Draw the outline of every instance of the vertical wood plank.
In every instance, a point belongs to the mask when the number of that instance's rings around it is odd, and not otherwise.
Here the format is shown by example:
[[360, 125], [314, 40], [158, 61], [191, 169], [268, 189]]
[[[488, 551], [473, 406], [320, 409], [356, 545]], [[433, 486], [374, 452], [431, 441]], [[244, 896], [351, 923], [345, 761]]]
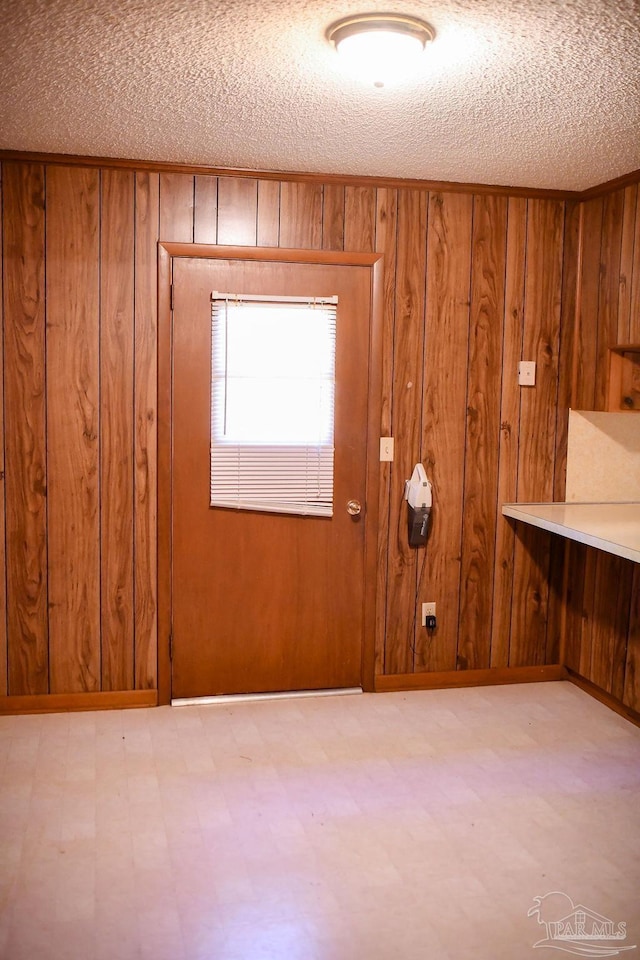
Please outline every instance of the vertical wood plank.
[[46, 487], [47, 481], [45, 383], [45, 170], [41, 165], [5, 162], [3, 166], [3, 189], [4, 421], [5, 490], [6, 496], [6, 554], [8, 693], [17, 695], [42, 694], [49, 692], [48, 586], [46, 520]]
[[194, 232], [194, 177], [186, 174], [162, 173], [160, 177], [160, 240], [179, 242], [193, 242]]
[[[0, 268], [0, 696], [6, 696], [8, 691], [8, 671], [6, 585], [7, 574], [6, 561], [6, 549], [5, 536], [6, 532], [5, 513], [5, 450], [4, 427], [4, 296], [3, 272]], [[3, 203], [2, 164], [0, 164], [0, 256], [3, 256], [3, 228], [2, 217]]]
[[[622, 234], [619, 281], [616, 343], [631, 343], [632, 309], [632, 287], [634, 267], [634, 255], [636, 239], [636, 212], [638, 204], [638, 184], [632, 184], [624, 190]], [[635, 253], [640, 260], [640, 249]]]
[[558, 387], [560, 312], [562, 281], [564, 206], [562, 202], [545, 200], [529, 200], [527, 232], [527, 274], [525, 284], [525, 298], [523, 358], [535, 360], [537, 365], [535, 388], [521, 388], [521, 440], [519, 453], [518, 498], [523, 501], [552, 500], [554, 471], [556, 406]]
[[218, 178], [209, 176], [195, 176], [194, 191], [194, 215], [193, 238], [196, 243], [216, 244], [217, 240], [217, 215], [218, 193]]
[[630, 307], [630, 319], [629, 342], [634, 343], [640, 343], [640, 187], [637, 192], [635, 226], [634, 249], [634, 256], [632, 270], [632, 277], [630, 281], [631, 290]]
[[430, 195], [427, 258], [427, 292], [425, 374], [425, 386], [423, 400], [422, 459], [432, 483], [434, 503], [431, 526], [418, 593], [422, 597], [435, 600], [441, 608], [436, 634], [418, 649], [418, 669], [437, 670], [454, 670], [457, 665], [457, 651], [462, 535], [465, 430], [466, 416], [469, 326], [471, 247], [473, 196], [435, 193]]
[[633, 573], [629, 626], [627, 644], [623, 702], [632, 709], [640, 712], [640, 564], [635, 563]]
[[345, 190], [345, 248], [349, 250], [366, 251], [371, 251], [375, 248], [376, 228], [376, 192], [374, 188], [354, 186], [348, 186]]
[[594, 410], [595, 398], [595, 381], [594, 372], [596, 367], [597, 345], [598, 307], [600, 268], [600, 253], [603, 207], [602, 197], [582, 204], [582, 259], [579, 280], [580, 287], [579, 314], [577, 320], [575, 349], [577, 353], [575, 360], [576, 378], [575, 393], [572, 399], [575, 409]]
[[576, 341], [576, 303], [580, 216], [579, 203], [567, 202], [565, 206], [565, 217], [563, 251], [561, 325], [560, 336], [556, 428], [556, 439], [553, 499], [557, 501], [564, 501], [566, 482], [566, 466], [568, 423], [568, 410], [573, 405], [572, 390], [573, 364]]
[[588, 548], [585, 554], [584, 579], [582, 602], [582, 617], [580, 647], [579, 674], [591, 680], [592, 646], [597, 566], [597, 555], [594, 549]]
[[277, 247], [279, 243], [280, 203], [280, 182], [271, 180], [259, 180], [257, 191], [257, 246], [270, 246]]
[[135, 560], [134, 577], [135, 635], [134, 674], [136, 689], [154, 689], [157, 684], [157, 415], [157, 248], [159, 225], [159, 179], [157, 174], [136, 173], [135, 208], [135, 324], [134, 347], [134, 452], [135, 466], [134, 489], [134, 538]]
[[[395, 323], [395, 296], [397, 249], [397, 211], [398, 197], [396, 189], [378, 189], [376, 199], [376, 252], [384, 254], [383, 307], [381, 397], [381, 436], [392, 436], [393, 351]], [[377, 575], [375, 665], [376, 674], [384, 673], [384, 663], [386, 632], [386, 612], [387, 604], [391, 477], [393, 469], [393, 463], [380, 463], [378, 524], [379, 523]]]
[[565, 556], [570, 543], [562, 538], [554, 537], [550, 542], [549, 565], [549, 582], [546, 642], [543, 663], [548, 664], [555, 664], [560, 662], [560, 654], [562, 643], [562, 633], [564, 618], [563, 605], [564, 601], [563, 594], [565, 582]]
[[500, 439], [500, 386], [502, 378], [503, 322], [504, 316], [507, 215], [507, 198], [479, 195], [474, 197], [472, 245], [465, 458], [458, 650], [458, 664], [467, 668], [488, 668], [490, 664], [493, 581], [497, 516], [498, 458]]
[[281, 189], [280, 246], [285, 248], [320, 249], [322, 245], [322, 185], [310, 182], [282, 182]]
[[564, 664], [571, 669], [579, 673], [580, 669], [582, 638], [583, 604], [585, 581], [585, 570], [587, 549], [583, 544], [571, 543], [571, 563], [568, 571], [567, 588], [565, 597], [566, 609], [565, 635], [564, 646]]
[[423, 191], [401, 189], [398, 193], [398, 208], [393, 387], [393, 434], [396, 440], [395, 455], [391, 477], [385, 673], [405, 673], [414, 669], [413, 658], [418, 560], [418, 552], [408, 545], [406, 507], [403, 497], [405, 479], [410, 476], [414, 464], [420, 457], [421, 433], [420, 413], [424, 370], [425, 249], [428, 212], [428, 194]]
[[598, 307], [597, 348], [594, 408], [602, 411], [605, 407], [608, 369], [608, 348], [617, 342], [621, 244], [622, 240], [622, 222], [624, 203], [624, 192], [620, 190], [605, 196], [604, 200], [600, 262], [600, 277]]
[[632, 618], [634, 571], [634, 564], [629, 561], [623, 561], [622, 574], [618, 582], [617, 599], [614, 633], [612, 645], [612, 683], [611, 694], [621, 702], [624, 695], [627, 650], [630, 639], [630, 630]]
[[626, 643], [629, 621], [630, 579], [631, 568], [629, 561], [598, 551], [595, 555], [595, 587], [594, 594], [596, 601], [593, 612], [591, 658], [589, 679], [599, 687], [609, 693], [613, 693], [615, 675], [619, 696], [621, 692], [620, 668], [624, 669], [625, 656], [620, 664], [620, 651], [618, 638], [623, 637]]
[[[527, 201], [520, 198], [509, 198], [508, 205], [505, 296], [500, 407], [500, 421], [498, 485], [497, 498], [499, 508], [504, 502], [515, 502], [517, 493], [518, 451], [520, 407], [520, 388], [517, 382], [517, 365], [521, 356], [524, 321], [524, 297], [527, 214]], [[491, 667], [508, 667], [515, 542], [515, 525], [498, 513], [496, 533], [493, 606], [491, 634]]]
[[50, 687], [52, 694], [99, 690], [100, 679], [99, 412], [99, 170], [81, 168], [49, 167], [47, 171], [46, 245], [47, 267], [46, 285], [47, 305], [47, 407], [48, 517]]
[[225, 245], [242, 245], [255, 246], [257, 237], [257, 220], [258, 186], [257, 180], [248, 178], [220, 177], [218, 181], [218, 243]]
[[133, 527], [133, 427], [134, 249], [134, 176], [133, 172], [105, 170], [102, 174], [101, 195], [100, 349], [101, 529], [101, 586], [102, 690], [133, 690], [134, 628], [133, 567], [134, 544]]
[[345, 237], [345, 187], [338, 184], [325, 184], [323, 192], [322, 248], [330, 250], [343, 250]]
[[[536, 360], [536, 387], [521, 389], [520, 431], [517, 498], [520, 502], [552, 500], [553, 492], [558, 376], [564, 218], [564, 206], [561, 201], [528, 200], [527, 247], [527, 272], [525, 284], [523, 359]], [[545, 660], [549, 589], [550, 535], [531, 527], [517, 531], [514, 564], [514, 583], [510, 657], [510, 666], [543, 664]]]
[[[565, 207], [563, 250], [561, 319], [558, 370], [558, 382], [553, 497], [553, 501], [563, 501], [565, 497], [568, 430], [568, 416], [572, 401], [574, 358], [576, 335], [577, 274], [580, 238], [580, 204], [567, 200]], [[564, 605], [565, 573], [565, 559], [569, 545], [562, 538], [554, 537], [551, 541], [549, 581], [549, 598], [545, 663], [559, 663], [562, 644], [562, 632], [566, 630]]]

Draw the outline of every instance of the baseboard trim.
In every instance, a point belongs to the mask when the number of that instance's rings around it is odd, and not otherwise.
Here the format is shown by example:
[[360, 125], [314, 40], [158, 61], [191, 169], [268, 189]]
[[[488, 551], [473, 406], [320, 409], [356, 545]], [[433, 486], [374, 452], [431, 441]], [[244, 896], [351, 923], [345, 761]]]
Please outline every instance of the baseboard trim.
[[157, 689], [151, 690], [121, 691], [110, 691], [83, 693], [0, 696], [0, 715], [21, 714], [36, 714], [56, 712], [82, 711], [150, 707], [155, 707], [158, 703]]
[[555, 664], [537, 667], [519, 667], [463, 670], [458, 671], [428, 672], [375, 676], [375, 692], [382, 692], [469, 687], [474, 686], [550, 681], [566, 679], [566, 670], [562, 665]]
[[615, 697], [569, 668], [567, 668], [567, 679], [612, 710], [636, 725], [640, 727], [640, 713], [627, 706]]

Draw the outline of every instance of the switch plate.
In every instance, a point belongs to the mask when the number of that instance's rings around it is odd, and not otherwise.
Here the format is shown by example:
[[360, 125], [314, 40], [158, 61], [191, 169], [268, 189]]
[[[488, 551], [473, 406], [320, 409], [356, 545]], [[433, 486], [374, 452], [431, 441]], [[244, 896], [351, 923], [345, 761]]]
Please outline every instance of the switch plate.
[[380, 437], [380, 462], [391, 462], [394, 458], [394, 437]]
[[520, 361], [518, 367], [518, 381], [520, 386], [531, 386], [535, 385], [536, 373], [536, 361]]

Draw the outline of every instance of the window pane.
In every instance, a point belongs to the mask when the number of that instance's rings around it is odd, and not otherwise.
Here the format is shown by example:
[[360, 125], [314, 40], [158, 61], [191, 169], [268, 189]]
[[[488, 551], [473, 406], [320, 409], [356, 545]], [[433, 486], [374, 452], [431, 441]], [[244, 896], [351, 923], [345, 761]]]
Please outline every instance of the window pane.
[[[257, 377], [253, 379], [229, 378], [226, 384], [226, 420], [219, 441], [225, 443], [309, 444], [332, 443], [333, 430], [332, 387], [324, 381], [296, 379], [278, 380], [273, 378]], [[224, 402], [225, 382], [221, 381], [215, 386], [220, 398], [219, 402]]]
[[[227, 354], [226, 367], [228, 376], [254, 377], [267, 375], [274, 378], [287, 377], [297, 370], [303, 376], [333, 377], [334, 352], [333, 337], [328, 335], [328, 309], [320, 307], [300, 307], [246, 304], [229, 306], [226, 320], [227, 342]], [[217, 357], [214, 374], [224, 373], [225, 359], [223, 355]]]

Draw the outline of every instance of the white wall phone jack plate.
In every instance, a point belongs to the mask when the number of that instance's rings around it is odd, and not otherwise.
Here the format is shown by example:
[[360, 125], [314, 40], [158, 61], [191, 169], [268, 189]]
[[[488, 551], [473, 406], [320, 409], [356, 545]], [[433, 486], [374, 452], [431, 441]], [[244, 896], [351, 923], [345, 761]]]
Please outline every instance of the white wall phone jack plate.
[[520, 386], [534, 386], [536, 378], [536, 361], [520, 361], [518, 365], [518, 381]]

